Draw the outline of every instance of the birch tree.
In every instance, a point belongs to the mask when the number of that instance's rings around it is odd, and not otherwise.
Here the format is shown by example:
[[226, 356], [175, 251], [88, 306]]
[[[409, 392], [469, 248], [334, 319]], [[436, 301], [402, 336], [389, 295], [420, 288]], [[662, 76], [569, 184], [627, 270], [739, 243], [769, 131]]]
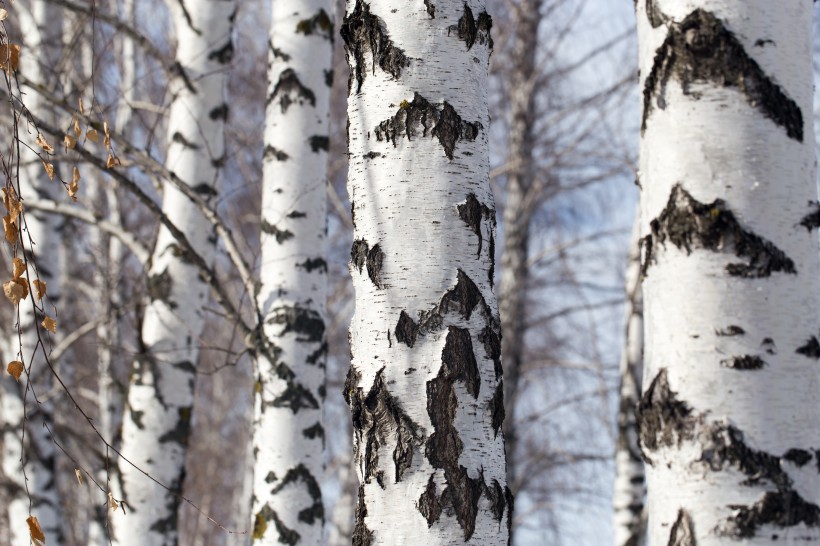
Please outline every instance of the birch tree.
[[[207, 298], [209, 291], [196, 266], [164, 225], [159, 232], [152, 257], [148, 280], [148, 294], [141, 334], [145, 351], [134, 363], [123, 426], [123, 454], [167, 488], [158, 486], [131, 465], [120, 464], [125, 498], [130, 511], [127, 516], [118, 515], [114, 520], [115, 541], [120, 545], [169, 546], [178, 543], [177, 520], [185, 472], [184, 464], [191, 424], [197, 360]], [[168, 136], [167, 169], [190, 186], [202, 198], [211, 201], [216, 194], [221, 168], [225, 160], [223, 126], [230, 110], [224, 92], [233, 51], [232, 32], [235, 4], [230, 0], [200, 0], [194, 2], [172, 3], [172, 15], [178, 43], [174, 75], [171, 85], [172, 100], [168, 116]], [[165, 184], [162, 205], [163, 213], [184, 233], [199, 256], [207, 262], [213, 259], [216, 240], [213, 228], [190, 199], [170, 184]]]
[[265, 340], [274, 345], [256, 360], [254, 431], [253, 537], [258, 544], [318, 544], [322, 542], [324, 515], [321, 488], [325, 434], [322, 419], [327, 346], [325, 326], [327, 290], [326, 231], [326, 202], [327, 154], [329, 147], [329, 98], [332, 82], [333, 4], [331, 0], [273, 1], [269, 46], [269, 83], [264, 140], [262, 199], [260, 288], [256, 298]]
[[615, 456], [615, 478], [613, 499], [615, 538], [615, 546], [642, 546], [646, 527], [644, 504], [645, 490], [645, 474], [638, 444], [638, 432], [635, 412], [639, 398], [643, 366], [643, 314], [640, 278], [640, 225], [638, 216], [636, 221], [628, 258], [625, 282], [626, 300], [625, 310], [626, 320], [624, 343], [620, 366], [620, 401], [617, 419], [618, 434]]
[[723, 2], [638, 0], [637, 11], [643, 105], [640, 171], [646, 330], [644, 390], [640, 405], [640, 444], [647, 462], [649, 545], [802, 544], [820, 540], [820, 490], [818, 478], [818, 334], [818, 298], [820, 294], [816, 229], [820, 223], [815, 176], [814, 139], [810, 121], [812, 98], [812, 2], [727, 1]]
[[350, 330], [352, 361], [344, 392], [353, 416], [354, 460], [360, 481], [353, 544], [506, 544], [513, 498], [507, 485], [502, 427], [504, 411], [501, 375], [499, 318], [493, 288], [494, 207], [488, 183], [487, 67], [492, 46], [491, 21], [482, 1], [422, 0], [399, 4], [383, 0], [350, 0], [341, 30], [350, 66], [349, 93], [349, 189], [355, 226], [351, 261], [356, 307]]

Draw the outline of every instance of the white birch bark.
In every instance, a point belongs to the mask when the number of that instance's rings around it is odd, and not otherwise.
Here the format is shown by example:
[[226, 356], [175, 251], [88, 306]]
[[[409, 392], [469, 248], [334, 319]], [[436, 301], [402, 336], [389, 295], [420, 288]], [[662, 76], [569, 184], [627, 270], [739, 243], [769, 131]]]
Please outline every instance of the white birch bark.
[[513, 498], [507, 486], [503, 437], [503, 385], [501, 378], [499, 318], [491, 283], [495, 213], [489, 183], [487, 84], [491, 21], [482, 1], [434, 0], [403, 2], [350, 0], [342, 29], [351, 70], [349, 85], [349, 188], [355, 227], [351, 261], [356, 307], [350, 330], [352, 361], [344, 391], [353, 416], [354, 462], [360, 481], [353, 544], [506, 544]]
[[640, 406], [640, 443], [648, 465], [649, 546], [680, 546], [805, 544], [820, 541], [820, 481], [817, 449], [820, 445], [818, 379], [820, 294], [816, 227], [820, 222], [816, 200], [814, 142], [812, 127], [812, 1], [771, 2], [764, 0], [640, 0], [636, 3], [644, 104], [640, 167], [645, 315], [646, 323], [644, 392]]
[[[12, 546], [29, 545], [29, 534], [25, 519], [31, 514], [37, 517], [50, 545], [62, 545], [61, 511], [56, 482], [56, 448], [44, 424], [53, 428], [52, 405], [45, 400], [45, 395], [52, 383], [51, 374], [44, 360], [44, 353], [50, 347], [49, 334], [39, 325], [43, 318], [30, 296], [18, 304], [19, 336], [15, 331], [7, 341], [5, 353], [7, 360], [20, 360], [31, 367], [31, 386], [45, 403], [37, 404], [24, 374], [16, 385], [8, 375], [4, 377], [0, 404], [5, 424], [2, 459], [4, 474], [16, 483], [9, 504], [3, 508], [8, 510]], [[33, 82], [48, 87], [54, 83], [56, 76], [51, 72], [61, 52], [62, 30], [60, 10], [45, 2], [34, 2], [14, 6], [13, 15], [31, 55], [21, 55], [20, 71]], [[60, 297], [59, 268], [61, 251], [60, 217], [41, 212], [30, 211], [26, 214], [19, 257], [26, 253], [28, 279], [32, 281], [37, 278], [46, 283], [48, 294], [44, 307], [53, 318]], [[22, 196], [54, 198], [61, 193], [60, 183], [49, 179], [40, 160], [22, 144], [20, 183]], [[37, 115], [47, 119], [46, 104], [37, 93], [29, 90], [24, 97], [25, 106]], [[46, 155], [34, 142], [37, 136], [37, 128], [21, 121], [20, 137], [28, 145]], [[25, 443], [21, 442], [25, 427]], [[40, 337], [45, 345], [37, 344]]]
[[615, 546], [642, 546], [645, 533], [645, 473], [638, 443], [638, 431], [635, 411], [639, 400], [643, 366], [643, 313], [640, 271], [640, 216], [636, 220], [627, 265], [625, 282], [626, 302], [625, 306], [626, 324], [625, 338], [620, 367], [620, 402], [618, 416], [618, 435], [615, 457], [615, 477], [613, 498]]
[[[149, 272], [147, 301], [141, 335], [145, 351], [134, 364], [123, 425], [123, 454], [170, 490], [163, 489], [129, 465], [120, 463], [128, 515], [116, 514], [113, 519], [116, 543], [122, 545], [169, 546], [178, 544], [177, 519], [185, 472], [184, 461], [191, 425], [195, 378], [208, 287], [200, 278], [196, 268], [181, 250], [168, 230], [162, 227], [159, 232]], [[167, 168], [209, 200], [217, 194], [217, 184], [224, 159], [224, 124], [229, 111], [225, 95], [229, 64], [233, 53], [232, 32], [235, 4], [232, 0], [186, 0], [171, 3], [177, 39], [176, 74], [171, 84], [172, 100], [168, 120], [168, 139]], [[170, 184], [165, 184], [162, 210], [185, 234], [198, 254], [208, 261], [213, 259], [216, 241], [212, 228], [192, 202]]]
[[325, 332], [327, 288], [326, 235], [326, 190], [330, 87], [332, 83], [333, 4], [331, 0], [277, 0], [273, 2], [269, 46], [269, 80], [265, 122], [262, 197], [260, 286], [257, 302], [267, 349], [255, 361], [253, 520], [253, 544], [320, 544], [323, 534], [324, 512], [320, 483], [323, 477], [324, 433], [322, 414], [327, 346]]

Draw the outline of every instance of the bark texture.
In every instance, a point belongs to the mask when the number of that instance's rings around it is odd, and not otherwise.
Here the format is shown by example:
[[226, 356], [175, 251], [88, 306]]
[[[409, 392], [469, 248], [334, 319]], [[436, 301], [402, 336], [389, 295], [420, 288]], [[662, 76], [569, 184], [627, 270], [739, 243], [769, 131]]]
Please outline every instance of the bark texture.
[[351, 69], [349, 104], [349, 189], [355, 222], [351, 267], [357, 304], [350, 331], [352, 359], [344, 394], [353, 414], [354, 460], [360, 484], [352, 544], [506, 544], [513, 497], [507, 485], [502, 425], [504, 413], [500, 355], [500, 326], [491, 277], [495, 214], [488, 182], [487, 111], [487, 68], [492, 45], [491, 20], [482, 1], [395, 2], [350, 0], [341, 30]]
[[330, 86], [332, 82], [333, 2], [329, 0], [292, 0], [274, 2], [269, 43], [269, 87], [266, 110], [260, 275], [261, 285], [257, 297], [266, 347], [256, 360], [254, 433], [253, 544], [321, 544], [325, 517], [320, 485], [324, 475], [323, 460], [325, 436], [322, 417], [327, 346], [325, 331], [327, 289], [326, 234], [326, 191]]
[[817, 232], [807, 219], [813, 212], [807, 203], [816, 201], [814, 139], [810, 122], [812, 99], [812, 2], [804, 0], [783, 4], [758, 1], [699, 2], [640, 0], [636, 3], [644, 106], [640, 164], [646, 337], [644, 392], [639, 407], [640, 443], [648, 468], [649, 546], [741, 544], [768, 545], [820, 542], [820, 477], [818, 473], [818, 368], [809, 345], [818, 329], [818, 272]]
[[[189, 257], [176, 243], [172, 235], [163, 226], [159, 232], [149, 271], [148, 294], [141, 334], [145, 351], [134, 363], [123, 426], [123, 454], [169, 489], [162, 488], [125, 463], [120, 463], [125, 499], [130, 510], [127, 516], [120, 514], [114, 519], [115, 542], [120, 545], [169, 546], [178, 544], [178, 512], [185, 474], [184, 463], [191, 426], [196, 368], [208, 289]], [[172, 99], [168, 119], [168, 139], [167, 168], [207, 200], [217, 196], [217, 184], [224, 161], [224, 126], [229, 110], [225, 95], [228, 72], [233, 52], [232, 29], [235, 7], [233, 0], [190, 0], [171, 4], [178, 44], [174, 77], [171, 85]], [[216, 239], [209, 224], [191, 201], [170, 185], [165, 184], [162, 210], [186, 236], [198, 253], [208, 262], [213, 257]]]

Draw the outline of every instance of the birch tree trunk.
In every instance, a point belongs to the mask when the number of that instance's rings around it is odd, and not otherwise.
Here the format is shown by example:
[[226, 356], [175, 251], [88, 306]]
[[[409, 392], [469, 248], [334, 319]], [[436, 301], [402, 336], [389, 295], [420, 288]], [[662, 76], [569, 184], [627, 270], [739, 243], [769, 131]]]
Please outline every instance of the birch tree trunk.
[[[149, 300], [146, 305], [141, 335], [146, 352], [135, 361], [123, 425], [123, 453], [140, 468], [170, 489], [163, 489], [129, 465], [120, 463], [125, 499], [130, 509], [127, 517], [119, 513], [114, 519], [115, 539], [119, 545], [169, 546], [178, 544], [178, 512], [185, 473], [184, 462], [191, 425], [196, 370], [208, 288], [196, 269], [166, 229], [161, 227], [153, 254], [148, 281]], [[217, 184], [224, 159], [224, 124], [229, 110], [225, 95], [229, 64], [233, 54], [232, 29], [235, 7], [233, 0], [191, 0], [171, 3], [178, 44], [175, 76], [171, 84], [172, 100], [168, 120], [168, 140], [167, 167], [207, 200], [217, 195]], [[211, 227], [192, 202], [169, 184], [165, 184], [162, 211], [183, 231], [195, 250], [208, 262], [213, 258], [216, 240]]]
[[615, 458], [616, 472], [613, 497], [615, 540], [615, 546], [643, 546], [646, 524], [644, 507], [645, 489], [645, 473], [638, 443], [638, 429], [635, 411], [639, 400], [643, 366], [643, 311], [640, 272], [640, 216], [636, 220], [628, 261], [625, 283], [626, 293], [626, 324], [625, 341], [620, 366], [620, 401], [618, 417], [618, 436]]
[[318, 544], [322, 542], [324, 511], [320, 483], [323, 477], [324, 433], [322, 413], [327, 346], [325, 328], [327, 290], [326, 233], [326, 191], [330, 87], [332, 83], [333, 4], [331, 0], [273, 1], [269, 48], [269, 82], [266, 115], [262, 200], [260, 288], [257, 297], [265, 340], [273, 345], [256, 360], [253, 442], [254, 452], [253, 516], [255, 544]]
[[[19, 360], [30, 366], [31, 374], [22, 376], [16, 385], [7, 374], [4, 378], [0, 402], [5, 426], [4, 431], [2, 461], [4, 474], [16, 483], [8, 506], [11, 546], [24, 546], [30, 543], [26, 519], [31, 514], [37, 517], [50, 545], [62, 545], [61, 511], [56, 478], [56, 448], [46, 427], [53, 428], [52, 404], [47, 401], [46, 394], [53, 382], [44, 357], [54, 340], [40, 325], [44, 315], [35, 309], [33, 297], [20, 301], [17, 316], [19, 332], [11, 334], [5, 353], [8, 360]], [[31, 54], [22, 57], [20, 69], [31, 81], [50, 89], [57, 77], [51, 71], [61, 53], [62, 29], [60, 9], [45, 2], [36, 2], [26, 6], [15, 6], [14, 16]], [[53, 317], [60, 298], [59, 267], [61, 251], [60, 218], [44, 212], [28, 211], [18, 245], [18, 257], [26, 260], [29, 282], [37, 278], [46, 283], [48, 295], [45, 307]], [[37, 128], [21, 121], [20, 137], [24, 142], [21, 155], [20, 186], [24, 196], [54, 198], [61, 193], [60, 183], [50, 180], [39, 158], [26, 150], [26, 145], [42, 152], [34, 142], [37, 136]], [[24, 97], [28, 109], [47, 119], [46, 105], [37, 92], [29, 90]], [[43, 403], [35, 403], [34, 392]]]
[[741, 544], [768, 545], [813, 543], [820, 540], [820, 483], [817, 448], [820, 444], [818, 382], [820, 294], [816, 227], [820, 224], [815, 181], [814, 138], [812, 128], [812, 1], [727, 0], [722, 2], [639, 0], [637, 6], [643, 110], [640, 171], [642, 189], [643, 261], [646, 330], [644, 392], [640, 405], [640, 442], [648, 467], [649, 546]]
[[[508, 416], [504, 424], [507, 459], [507, 480], [515, 493], [520, 486], [516, 472], [516, 448], [518, 444], [518, 432], [516, 426], [516, 407], [519, 383], [525, 356], [525, 345], [527, 288], [529, 276], [528, 251], [530, 240], [530, 225], [533, 211], [531, 190], [533, 173], [533, 127], [537, 116], [533, 86], [536, 76], [536, 57], [542, 0], [523, 0], [513, 10], [512, 16], [515, 33], [512, 57], [513, 66], [510, 72], [510, 85], [511, 116], [509, 136], [509, 163], [512, 167], [507, 179], [504, 219], [504, 241], [501, 262], [502, 266], [499, 302], [503, 335], [502, 354], [504, 358], [505, 398]], [[510, 530], [514, 538], [515, 526]]]
[[351, 266], [357, 304], [350, 331], [352, 360], [344, 392], [351, 409], [354, 433], [354, 461], [361, 482], [352, 544], [507, 544], [513, 497], [507, 485], [502, 427], [504, 413], [500, 355], [500, 325], [492, 285], [495, 212], [488, 182], [488, 149], [487, 70], [491, 46], [491, 21], [482, 1], [420, 0], [405, 2], [349, 0], [342, 30], [351, 71], [349, 83], [349, 190], [355, 222]]

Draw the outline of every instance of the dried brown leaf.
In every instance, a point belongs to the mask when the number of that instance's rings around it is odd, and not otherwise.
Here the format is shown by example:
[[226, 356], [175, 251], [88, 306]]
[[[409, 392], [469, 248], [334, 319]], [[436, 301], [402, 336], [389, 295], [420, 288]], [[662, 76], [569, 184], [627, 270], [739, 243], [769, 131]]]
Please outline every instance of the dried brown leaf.
[[46, 153], [50, 154], [54, 154], [54, 148], [47, 142], [42, 133], [38, 133], [35, 143], [41, 147]]
[[3, 224], [6, 240], [12, 245], [16, 243], [18, 239], [19, 231], [15, 223], [15, 220], [12, 219], [11, 215], [7, 215], [3, 217]]
[[4, 9], [0, 9], [0, 21], [3, 21], [7, 19], [8, 15], [8, 11]]
[[26, 263], [21, 259], [17, 257], [13, 257], [13, 279], [19, 279], [26, 270]]
[[25, 281], [25, 279], [13, 279], [3, 284], [4, 293], [8, 300], [14, 305], [18, 305], [20, 301], [26, 298], [28, 293], [28, 285], [24, 282], [17, 282], [20, 281]]
[[56, 334], [57, 325], [56, 320], [51, 317], [47, 316], [43, 319], [41, 324], [44, 328], [53, 334]]
[[45, 282], [38, 279], [31, 282], [33, 292], [35, 297], [40, 302], [44, 296], [45, 298], [47, 288]]
[[75, 468], [75, 475], [79, 485], [83, 485], [83, 482], [82, 473], [80, 469]]
[[12, 70], [15, 71], [18, 69], [21, 46], [14, 44], [0, 44], [0, 69], [7, 72], [10, 64]]
[[22, 362], [14, 360], [8, 363], [7, 368], [7, 372], [15, 378], [18, 382], [21, 375], [24, 370], [24, 366]]
[[104, 145], [106, 149], [110, 150], [110, 132], [108, 124], [106, 120], [103, 125], [104, 129]]
[[66, 134], [64, 137], [64, 147], [67, 149], [74, 149], [76, 146], [76, 139], [74, 136]]
[[106, 164], [106, 168], [113, 168], [120, 165], [121, 164], [119, 158], [115, 156], [109, 152], [108, 158]]
[[46, 171], [50, 179], [53, 180], [55, 172], [53, 164], [43, 161], [43, 164]]
[[119, 508], [119, 503], [114, 499], [112, 494], [109, 490], [108, 495], [108, 504], [109, 508], [113, 511], [115, 511]]
[[86, 132], [86, 137], [91, 141], [97, 143], [99, 142], [99, 136], [98, 131], [92, 128], [88, 128]]
[[78, 139], [81, 137], [82, 133], [79, 121], [79, 119], [76, 113], [75, 112], [73, 119], [73, 127], [76, 139], [77, 138]]
[[39, 522], [35, 516], [31, 515], [26, 520], [29, 527], [31, 541], [37, 546], [42, 546], [45, 544], [46, 540], [45, 536]]

